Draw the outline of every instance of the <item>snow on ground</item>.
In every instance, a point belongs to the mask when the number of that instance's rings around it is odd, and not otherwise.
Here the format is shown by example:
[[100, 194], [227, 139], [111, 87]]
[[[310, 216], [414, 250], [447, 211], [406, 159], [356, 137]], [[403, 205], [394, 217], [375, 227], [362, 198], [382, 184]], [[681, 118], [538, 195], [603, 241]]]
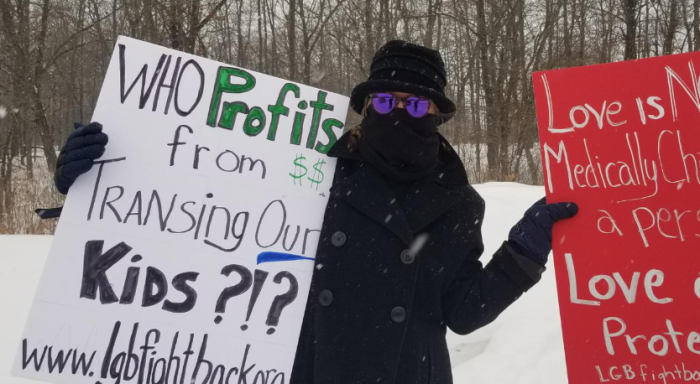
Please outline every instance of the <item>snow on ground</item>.
[[[448, 333], [448, 343], [450, 350], [455, 384], [563, 384], [567, 382], [553, 266], [550, 262], [542, 281], [523, 296], [491, 324], [467, 336]], [[5, 266], [0, 272], [0, 355], [0, 384], [28, 384], [39, 382], [11, 377], [9, 373], [20, 337], [51, 241], [51, 236], [0, 236], [0, 254]], [[486, 202], [486, 213], [483, 225], [483, 232], [486, 249], [482, 260], [485, 264], [505, 239], [511, 226], [515, 224], [529, 206], [544, 195], [543, 188], [510, 183], [488, 183], [475, 186]]]

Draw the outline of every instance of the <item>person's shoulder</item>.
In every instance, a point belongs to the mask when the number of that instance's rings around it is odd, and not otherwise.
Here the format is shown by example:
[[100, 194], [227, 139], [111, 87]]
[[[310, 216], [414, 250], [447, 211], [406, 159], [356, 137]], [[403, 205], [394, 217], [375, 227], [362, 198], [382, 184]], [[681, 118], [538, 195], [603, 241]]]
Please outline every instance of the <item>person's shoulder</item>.
[[367, 164], [362, 162], [355, 159], [339, 157], [336, 162], [336, 166], [335, 166], [333, 183], [334, 185], [341, 181], [349, 178], [362, 169]]
[[480, 205], [485, 205], [485, 202], [483, 198], [479, 193], [471, 184], [468, 184], [462, 187], [462, 193], [465, 197], [465, 199], [471, 202], [477, 203]]
[[476, 209], [482, 213], [485, 209], [485, 201], [476, 189], [470, 184], [455, 186], [453, 189], [456, 193], [457, 197], [456, 205], [462, 209], [469, 209], [471, 210]]
[[435, 183], [446, 189], [459, 201], [463, 203], [470, 203], [482, 206], [484, 205], [484, 201], [480, 194], [472, 185], [469, 181], [463, 164], [459, 160], [459, 163], [454, 162], [446, 166], [442, 164], [442, 169], [438, 170], [432, 180]]

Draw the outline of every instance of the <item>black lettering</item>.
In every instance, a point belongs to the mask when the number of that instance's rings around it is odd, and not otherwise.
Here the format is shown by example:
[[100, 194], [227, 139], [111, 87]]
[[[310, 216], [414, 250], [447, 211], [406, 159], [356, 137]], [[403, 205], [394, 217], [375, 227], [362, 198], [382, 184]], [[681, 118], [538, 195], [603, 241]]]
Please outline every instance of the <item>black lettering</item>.
[[[282, 235], [286, 222], [287, 213], [286, 212], [286, 208], [284, 204], [281, 200], [274, 200], [267, 205], [262, 214], [258, 223], [256, 230], [255, 238], [257, 245], [263, 248], [268, 248], [276, 244], [279, 240]], [[267, 245], [262, 245], [260, 238], [261, 233], [260, 230], [263, 222], [266, 216], [268, 210], [274, 203], [278, 203], [282, 210], [282, 219], [277, 236], [273, 242]]]
[[286, 245], [286, 241], [288, 237], [289, 227], [291, 226], [287, 225], [284, 231], [284, 236], [282, 241], [282, 245], [285, 250], [287, 251], [291, 251], [296, 243], [298, 239], [300, 232], [300, 228], [302, 228], [298, 225], [297, 224], [296, 232], [292, 241], [292, 243], [288, 248]]
[[115, 379], [115, 384], [121, 383], [122, 376], [126, 357], [125, 353], [123, 352], [117, 354], [115, 358], [113, 359], [109, 368], [109, 372], [110, 378]]
[[251, 365], [247, 370], [245, 368], [250, 347], [250, 344], [247, 344], [246, 347], [241, 365], [240, 372], [241, 373], [239, 377], [238, 384], [245, 383], [249, 382], [248, 381], [247, 376], [250, 371], [254, 368], [256, 364]]
[[[178, 78], [177, 85], [175, 92], [175, 96], [174, 105], [176, 112], [181, 116], [188, 116], [196, 107], [200, 101], [202, 97], [204, 87], [205, 79], [204, 73], [200, 65], [194, 60], [190, 58], [183, 66]], [[179, 104], [179, 91], [182, 78], [185, 73], [187, 69], [191, 64], [196, 70], [199, 76], [199, 84], [198, 93], [196, 99], [187, 111], [181, 110]]]
[[228, 231], [231, 224], [231, 215], [228, 209], [224, 207], [221, 207], [214, 205], [210, 211], [209, 217], [205, 233], [205, 237], [209, 238], [211, 225], [215, 214], [217, 210], [223, 210], [225, 214], [226, 219], [226, 223], [224, 229], [224, 240], [228, 239], [229, 234]]
[[34, 362], [33, 363], [35, 371], [39, 372], [43, 364], [48, 347], [44, 346], [41, 357], [37, 359], [37, 355], [38, 353], [37, 349], [33, 349], [31, 353], [27, 357], [27, 339], [25, 338], [22, 343], [23, 351], [22, 366], [23, 370], [26, 370], [30, 363]]
[[124, 285], [121, 296], [119, 302], [121, 304], [129, 304], [133, 303], [135, 296], [137, 288], [138, 280], [140, 273], [140, 267], [128, 267], [126, 275]]
[[[217, 249], [226, 252], [232, 252], [236, 250], [240, 245], [244, 236], [246, 230], [249, 217], [249, 212], [240, 212], [235, 215], [232, 223], [230, 227], [231, 234], [237, 241], [235, 245], [230, 248], [226, 248], [222, 246], [218, 245], [211, 241], [207, 239], [204, 240], [204, 243]], [[240, 216], [243, 218], [242, 225], [238, 226]], [[228, 239], [228, 233], [224, 237], [225, 240]], [[230, 216], [227, 216], [227, 223], [229, 222]], [[240, 231], [237, 231], [236, 227], [240, 227]], [[228, 232], [228, 225], [226, 231]], [[226, 211], [228, 215], [228, 210], [226, 210]], [[211, 214], [210, 216], [210, 222], [211, 220]], [[207, 235], [208, 237], [208, 230]]]
[[194, 334], [190, 334], [188, 345], [187, 349], [183, 353], [184, 357], [185, 356], [180, 378], [180, 384], [184, 384], [184, 377], [187, 370], [188, 365], [190, 356], [194, 355], [194, 352], [192, 348], [194, 340]]
[[[216, 159], [216, 164], [218, 168], [222, 171], [227, 172], [233, 172], [239, 169], [240, 161], [239, 157], [233, 152], [229, 150], [225, 150], [225, 151], [219, 154]], [[226, 154], [232, 154], [236, 161], [236, 166], [230, 169], [224, 169], [221, 164], [221, 158]]]
[[169, 67], [171, 60], [171, 56], [169, 56], [164, 68], [163, 73], [160, 78], [159, 83], [156, 89], [156, 92], [153, 104], [152, 111], [156, 111], [157, 107], [160, 97], [160, 92], [163, 87], [169, 89], [168, 96], [163, 114], [167, 115], [169, 111], [170, 104], [173, 96], [173, 92], [175, 87], [176, 82], [176, 78], [179, 72], [181, 61], [181, 56], [176, 59], [175, 67], [172, 74], [171, 80], [169, 84], [165, 84], [165, 80]]
[[[147, 377], [148, 383], [155, 384], [163, 384], [165, 377], [165, 369], [166, 363], [164, 357], [159, 359], [155, 360], [155, 364], [152, 358], [149, 364], [149, 371]], [[156, 373], [160, 370], [160, 377], [156, 380]]]
[[170, 166], [173, 166], [177, 149], [177, 147], [181, 145], [186, 144], [186, 142], [181, 142], [179, 141], [180, 137], [180, 131], [183, 127], [184, 128], [188, 130], [190, 134], [194, 134], [192, 128], [186, 125], [181, 125], [176, 128], [174, 139], [172, 143], [168, 143], [167, 146], [171, 146], [172, 147], [170, 159]]
[[93, 210], [96, 199], [97, 193], [99, 189], [99, 184], [101, 179], [102, 173], [104, 166], [104, 164], [113, 162], [117, 162], [125, 160], [127, 158], [123, 157], [121, 158], [101, 160], [94, 161], [95, 164], [99, 164], [98, 174], [97, 175], [93, 192], [91, 199], [90, 207], [88, 212], [87, 219], [89, 222], [91, 219]]
[[108, 378], [109, 368], [110, 363], [112, 359], [113, 350], [120, 330], [121, 321], [115, 322], [108, 346], [106, 350], [102, 365], [100, 378], [104, 379]]
[[168, 55], [162, 54], [157, 64], [156, 69], [151, 78], [148, 88], [146, 88], [146, 78], [148, 70], [148, 64], [144, 64], [141, 70], [137, 76], [125, 92], [125, 52], [126, 48], [123, 44], [119, 44], [120, 85], [120, 92], [121, 102], [123, 105], [138, 81], [141, 80], [141, 90], [139, 104], [139, 109], [143, 109], [149, 98], [159, 74]]
[[177, 384], [177, 379], [179, 375], [180, 367], [180, 357], [175, 356], [175, 351], [179, 336], [179, 332], [176, 332], [173, 338], [169, 357], [165, 375], [166, 377], [166, 383], [168, 382], [171, 375], [171, 369], [175, 363], [176, 368], [172, 376], [172, 383]]
[[308, 227], [305, 231], [302, 249], [302, 254], [305, 254], [308, 241], [308, 235], [313, 232], [316, 232], [320, 234], [321, 231], [320, 230], [312, 229], [308, 229]]
[[[125, 369], [124, 379], [128, 381], [132, 380], [138, 373], [139, 364], [140, 360], [137, 354], [134, 353], [134, 350], [136, 342], [136, 337], [138, 333], [139, 323], [134, 323], [128, 346]], [[133, 362], [133, 370], [130, 374], [130, 369], [132, 366]]]
[[[108, 206], [115, 216], [118, 222], [122, 222], [121, 218], [118, 212], [112, 204], [123, 197], [124, 192], [124, 188], [120, 186], [113, 186], [106, 189], [101, 208], [100, 215], [100, 219], [101, 221], [104, 217], [105, 206]], [[108, 202], [107, 202], [111, 189], [118, 189], [120, 195]]]
[[[148, 307], [157, 304], [163, 300], [167, 294], [168, 288], [167, 280], [164, 274], [158, 269], [154, 267], [148, 267], [146, 271], [146, 277], [142, 302], [142, 307]], [[157, 288], [157, 293], [153, 292], [154, 287]]]
[[104, 242], [100, 241], [88, 241], [85, 246], [83, 273], [80, 296], [82, 298], [95, 299], [98, 287], [100, 291], [100, 300], [102, 304], [117, 302], [118, 300], [106, 275], [106, 271], [118, 262], [133, 249], [125, 243], [121, 242], [110, 249], [106, 253], [102, 254], [102, 250]]
[[174, 303], [169, 300], [165, 300], [163, 307], [164, 310], [175, 313], [184, 313], [190, 311], [195, 306], [197, 298], [197, 292], [186, 282], [190, 281], [195, 282], [199, 274], [196, 272], [185, 272], [175, 276], [172, 281], [172, 285], [175, 290], [182, 292], [185, 296], [185, 300], [179, 303]]
[[207, 206], [206, 204], [203, 204], [198, 218], [194, 236], [195, 241], [197, 238], [198, 240], [199, 233], [201, 226], [203, 217], [206, 210]]
[[160, 198], [158, 192], [155, 190], [153, 190], [148, 206], [146, 215], [144, 219], [144, 226], [147, 225], [153, 203], [155, 201], [157, 204], [159, 218], [159, 222], [161, 231], [165, 231], [170, 216], [173, 210], [177, 196], [177, 194], [173, 195], [167, 214], [164, 217]]
[[213, 367], [212, 363], [205, 359], [205, 357], [207, 346], [208, 335], [206, 333], [203, 337], [202, 343], [200, 347], [198, 356], [194, 371], [191, 377], [190, 383], [194, 383], [199, 373], [200, 368], [202, 364], [206, 365], [207, 369], [207, 373], [204, 380], [200, 383], [204, 384], [209, 382], [209, 378]]
[[171, 233], [185, 233], [193, 229], [196, 225], [196, 220], [194, 216], [184, 207], [189, 204], [195, 205], [195, 201], [188, 201], [181, 204], [180, 210], [184, 213], [189, 216], [191, 222], [191, 226], [188, 228], [184, 230], [180, 231], [175, 231], [169, 228], [167, 230]]
[[261, 164], [262, 170], [262, 179], [265, 179], [266, 173], [266, 166], [263, 160], [259, 159], [255, 160], [244, 155], [241, 156], [241, 162], [240, 160], [241, 165], [239, 170], [239, 174], [243, 172], [243, 166], [248, 159], [249, 163], [250, 163], [248, 171], [253, 171], [254, 168], [258, 163]]
[[155, 334], [154, 346], [160, 341], [160, 331], [156, 329], [151, 329], [146, 333], [144, 345], [138, 348], [142, 350], [142, 354], [139, 369], [139, 373], [138, 382], [139, 384], [143, 383], [143, 378], [145, 371], [145, 366], [147, 358], [148, 351], [156, 348], [149, 344], [151, 335]]
[[195, 148], [195, 154], [193, 164], [193, 168], [195, 169], [199, 169], [199, 163], [201, 149], [202, 150], [210, 151], [211, 150], [207, 147], [196, 145]]
[[126, 224], [130, 216], [136, 216], [138, 221], [138, 225], [142, 225], [142, 202], [141, 191], [137, 191], [131, 206], [124, 219], [123, 223]]

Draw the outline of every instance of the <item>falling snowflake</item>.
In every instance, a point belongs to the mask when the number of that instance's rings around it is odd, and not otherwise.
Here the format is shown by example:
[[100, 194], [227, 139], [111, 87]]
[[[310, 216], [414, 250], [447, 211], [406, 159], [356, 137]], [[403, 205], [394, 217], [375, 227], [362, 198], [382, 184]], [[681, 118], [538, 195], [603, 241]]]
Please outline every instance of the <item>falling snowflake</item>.
[[422, 233], [417, 235], [413, 241], [410, 246], [411, 251], [416, 252], [414, 253], [419, 253], [429, 238], [429, 234], [425, 233]]

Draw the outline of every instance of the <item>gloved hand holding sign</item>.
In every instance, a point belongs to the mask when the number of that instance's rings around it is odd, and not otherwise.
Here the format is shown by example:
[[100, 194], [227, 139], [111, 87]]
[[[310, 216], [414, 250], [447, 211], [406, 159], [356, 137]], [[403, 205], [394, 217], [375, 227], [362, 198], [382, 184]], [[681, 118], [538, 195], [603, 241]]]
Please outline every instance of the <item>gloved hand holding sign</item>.
[[573, 217], [578, 211], [578, 206], [572, 202], [567, 202], [548, 204], [546, 202], [546, 198], [542, 198], [530, 207], [525, 213], [522, 219], [510, 230], [508, 242], [515, 251], [524, 256], [542, 265], [547, 264], [548, 256], [552, 249], [552, 234], [553, 226], [557, 221]]

